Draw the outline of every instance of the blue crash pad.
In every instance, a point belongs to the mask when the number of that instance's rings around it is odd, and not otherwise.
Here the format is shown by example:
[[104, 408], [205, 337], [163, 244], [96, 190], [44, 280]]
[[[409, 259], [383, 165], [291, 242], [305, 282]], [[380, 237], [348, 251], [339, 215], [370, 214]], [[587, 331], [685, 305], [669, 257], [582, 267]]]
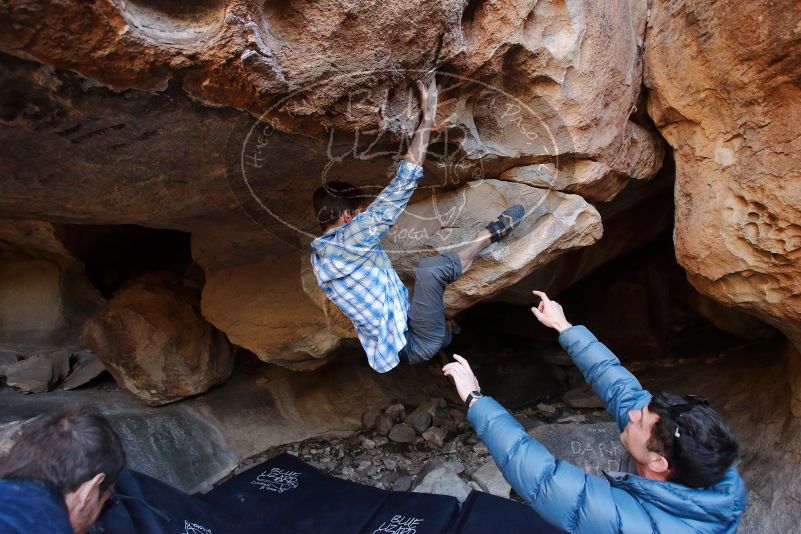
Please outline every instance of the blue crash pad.
[[288, 454], [284, 453], [229, 479], [206, 494], [188, 495], [141, 473], [123, 470], [115, 487], [115, 495], [93, 529], [94, 534], [239, 534], [243, 533], [310, 534], [495, 534], [500, 532], [512, 534], [560, 533], [547, 524], [527, 505], [479, 492], [472, 492], [462, 506], [453, 497], [411, 492], [390, 492], [332, 477]]

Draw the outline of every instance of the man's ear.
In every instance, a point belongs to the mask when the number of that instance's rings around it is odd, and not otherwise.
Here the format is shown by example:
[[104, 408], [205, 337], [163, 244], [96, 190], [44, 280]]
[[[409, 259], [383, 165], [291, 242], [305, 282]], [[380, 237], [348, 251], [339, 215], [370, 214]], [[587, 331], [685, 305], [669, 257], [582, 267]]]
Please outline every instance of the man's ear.
[[75, 503], [80, 510], [88, 504], [92, 504], [101, 498], [100, 486], [105, 479], [105, 473], [99, 473], [91, 479], [80, 485], [75, 491], [68, 495], [68, 497], [72, 495]]
[[89, 531], [97, 517], [101, 509], [102, 501], [101, 503], [102, 496], [100, 492], [100, 486], [105, 479], [105, 474], [99, 473], [91, 479], [83, 483], [73, 491], [65, 495], [65, 503], [67, 507], [70, 521], [74, 531], [79, 534], [83, 534]]
[[669, 468], [669, 464], [666, 458], [663, 456], [653, 452], [651, 452], [648, 466], [650, 470], [656, 473], [663, 473], [667, 475]]

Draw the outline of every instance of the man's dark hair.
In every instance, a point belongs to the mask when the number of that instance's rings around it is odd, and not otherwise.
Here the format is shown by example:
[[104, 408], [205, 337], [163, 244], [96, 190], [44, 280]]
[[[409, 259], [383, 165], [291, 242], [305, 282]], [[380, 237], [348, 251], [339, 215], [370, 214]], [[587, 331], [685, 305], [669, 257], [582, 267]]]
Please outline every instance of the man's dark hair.
[[365, 198], [363, 192], [358, 188], [346, 182], [336, 181], [331, 181], [315, 190], [313, 197], [313, 203], [317, 219], [323, 230], [335, 222], [342, 214], [346, 210], [355, 210], [362, 206]]
[[82, 405], [69, 405], [57, 412], [40, 417], [23, 426], [21, 434], [0, 466], [0, 479], [13, 478], [32, 480], [54, 484], [65, 494], [71, 492], [100, 473], [105, 473], [105, 478], [99, 488], [102, 492], [113, 485], [125, 463], [125, 455], [119, 438], [107, 419], [93, 407]]
[[647, 445], [648, 449], [665, 457], [668, 461], [670, 472], [668, 480], [694, 488], [710, 487], [720, 481], [738, 456], [738, 445], [733, 432], [717, 412], [712, 409], [705, 400], [700, 400], [691, 396], [684, 397], [668, 392], [663, 392], [655, 395], [648, 406], [649, 410], [659, 416], [659, 420], [653, 427], [651, 437]]

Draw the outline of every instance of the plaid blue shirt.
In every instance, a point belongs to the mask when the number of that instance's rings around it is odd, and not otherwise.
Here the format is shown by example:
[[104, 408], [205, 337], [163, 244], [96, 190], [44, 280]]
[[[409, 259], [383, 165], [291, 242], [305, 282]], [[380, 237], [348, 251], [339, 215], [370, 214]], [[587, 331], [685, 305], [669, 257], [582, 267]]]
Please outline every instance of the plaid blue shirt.
[[326, 294], [352, 321], [372, 368], [381, 373], [391, 370], [399, 363], [398, 354], [406, 344], [407, 313], [409, 306], [407, 290], [398, 277], [386, 253], [379, 244], [381, 239], [392, 226], [405, 208], [423, 173], [423, 167], [401, 159], [394, 178], [363, 212], [352, 219], [349, 223], [327, 231], [312, 242], [311, 263], [319, 284]]

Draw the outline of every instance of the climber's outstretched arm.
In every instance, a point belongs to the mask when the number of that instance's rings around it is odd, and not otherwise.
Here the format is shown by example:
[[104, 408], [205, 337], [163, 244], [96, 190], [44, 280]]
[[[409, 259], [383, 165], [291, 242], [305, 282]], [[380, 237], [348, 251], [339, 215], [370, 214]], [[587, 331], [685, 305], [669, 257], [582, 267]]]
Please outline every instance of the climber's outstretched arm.
[[339, 237], [342, 243], [351, 248], [351, 252], [367, 250], [376, 245], [396, 221], [405, 208], [423, 174], [422, 163], [425, 157], [436, 112], [437, 100], [437, 86], [434, 80], [427, 86], [421, 81], [417, 82], [422, 113], [420, 122], [404, 159], [399, 162], [395, 177], [364, 210], [353, 218], [342, 230]]
[[416, 165], [422, 165], [428, 147], [431, 130], [433, 126], [436, 112], [438, 93], [435, 79], [433, 77], [428, 87], [421, 81], [416, 81], [420, 96], [420, 104], [422, 111], [422, 116], [421, 121], [414, 135], [404, 159]]

